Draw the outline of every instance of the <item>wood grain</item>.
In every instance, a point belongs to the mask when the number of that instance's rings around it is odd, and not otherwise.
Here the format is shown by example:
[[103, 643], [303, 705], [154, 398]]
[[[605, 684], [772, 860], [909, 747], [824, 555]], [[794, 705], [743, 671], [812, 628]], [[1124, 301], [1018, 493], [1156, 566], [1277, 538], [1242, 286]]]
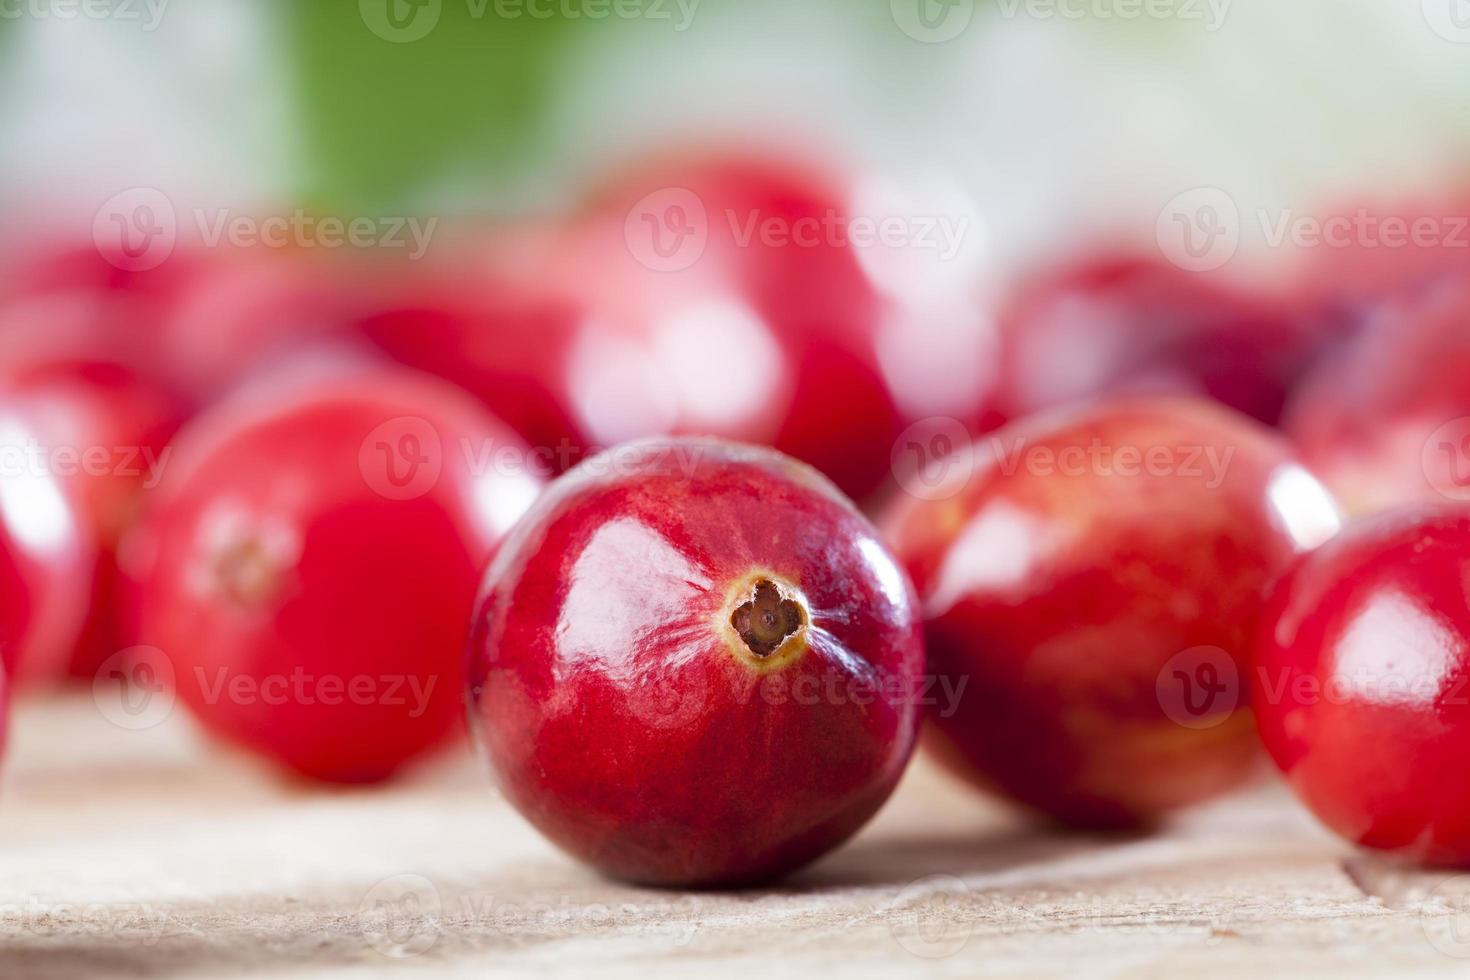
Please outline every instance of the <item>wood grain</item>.
[[881, 817], [852, 844], [778, 889], [709, 894], [652, 891], [607, 882], [560, 857], [502, 802], [468, 753], [441, 761], [387, 789], [330, 791], [286, 783], [249, 761], [201, 740], [179, 711], [155, 727], [133, 732], [111, 724], [84, 693], [18, 704], [0, 797], [0, 979], [9, 980], [139, 977], [597, 976], [805, 976], [839, 969], [844, 977], [947, 976], [962, 977], [1463, 976], [1470, 972], [1470, 877], [1414, 871], [1355, 852], [1324, 835], [1272, 781], [1187, 815], [1157, 834], [1103, 839], [1038, 830], [919, 764]]

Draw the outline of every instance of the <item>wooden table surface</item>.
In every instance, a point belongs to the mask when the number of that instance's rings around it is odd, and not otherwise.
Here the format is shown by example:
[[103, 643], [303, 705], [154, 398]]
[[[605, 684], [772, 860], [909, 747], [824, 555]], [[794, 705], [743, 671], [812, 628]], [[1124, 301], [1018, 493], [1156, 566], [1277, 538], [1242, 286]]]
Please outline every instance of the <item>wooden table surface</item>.
[[499, 799], [468, 752], [436, 763], [387, 789], [324, 791], [283, 782], [250, 761], [201, 740], [179, 710], [142, 731], [117, 727], [85, 692], [20, 703], [14, 712], [0, 798], [0, 978], [175, 977], [567, 976], [572, 977], [810, 976], [828, 970], [846, 977], [954, 976], [1191, 977], [1254, 975], [1470, 976], [1470, 876], [1415, 872], [1354, 852], [1321, 832], [1272, 781], [1183, 817], [1165, 832], [1136, 838], [1098, 839], [1038, 830], [951, 782], [921, 761], [881, 816], [853, 843], [779, 888], [701, 895], [631, 888], [604, 880], [561, 857]]

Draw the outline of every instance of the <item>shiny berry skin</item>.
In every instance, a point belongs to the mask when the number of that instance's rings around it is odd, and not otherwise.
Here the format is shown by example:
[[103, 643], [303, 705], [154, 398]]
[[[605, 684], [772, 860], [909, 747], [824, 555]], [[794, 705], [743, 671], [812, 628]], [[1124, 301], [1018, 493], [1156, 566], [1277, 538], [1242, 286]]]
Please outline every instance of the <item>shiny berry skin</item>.
[[731, 885], [775, 878], [813, 861], [855, 833], [888, 797], [911, 755], [918, 723], [924, 653], [910, 584], [864, 518], [817, 472], [775, 452], [710, 439], [636, 442], [594, 457], [554, 482], [492, 560], [484, 581], [471, 643], [472, 718], [507, 797], [539, 829], [570, 854], [614, 877], [669, 886]]
[[1276, 588], [1261, 628], [1252, 682], [1258, 725], [1264, 744], [1297, 795], [1323, 823], [1350, 841], [1424, 863], [1470, 866], [1470, 795], [1460, 777], [1470, 738], [1470, 603], [1464, 585], [1470, 578], [1470, 511], [1446, 506], [1393, 511], [1356, 523], [1327, 545], [1298, 562]]
[[1470, 275], [1443, 280], [1414, 296], [1381, 306], [1350, 345], [1313, 371], [1295, 394], [1283, 425], [1299, 446], [1304, 460], [1331, 488], [1349, 514], [1360, 516], [1401, 506], [1470, 500]]
[[1252, 421], [1204, 401], [1152, 398], [1115, 400], [1039, 416], [1007, 427], [974, 445], [974, 473], [948, 497], [900, 500], [884, 524], [896, 552], [913, 577], [922, 604], [932, 670], [939, 676], [969, 679], [957, 712], [933, 712], [936, 749], [963, 775], [1067, 823], [1100, 828], [1146, 824], [1171, 809], [1210, 797], [1242, 780], [1251, 769], [1257, 749], [1248, 712], [1236, 709], [1237, 683], [1223, 700], [1195, 703], [1172, 687], [1174, 673], [1211, 665], [1213, 685], [1240, 676], [1268, 584], [1295, 554], [1324, 540], [1337, 529], [1336, 509], [1324, 490], [1293, 458], [1286, 443]]
[[449, 738], [461, 726], [464, 646], [480, 566], [538, 490], [539, 482], [492, 454], [502, 448], [521, 459], [519, 439], [462, 392], [428, 376], [380, 369], [324, 379], [288, 394], [276, 389], [217, 407], [185, 428], [164, 483], [149, 499], [149, 514], [123, 556], [137, 587], [139, 640], [161, 651], [172, 667], [178, 692], [205, 728], [311, 778], [343, 782], [378, 781]]

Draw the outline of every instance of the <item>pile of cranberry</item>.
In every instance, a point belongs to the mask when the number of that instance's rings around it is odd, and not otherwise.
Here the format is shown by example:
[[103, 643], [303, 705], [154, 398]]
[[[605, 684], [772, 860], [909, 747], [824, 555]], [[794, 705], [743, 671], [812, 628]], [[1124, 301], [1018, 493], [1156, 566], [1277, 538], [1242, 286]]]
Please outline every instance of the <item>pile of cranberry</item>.
[[453, 740], [468, 721], [510, 801], [556, 844], [599, 869], [638, 882], [693, 886], [767, 881], [819, 857], [859, 830], [897, 786], [920, 734], [957, 773], [1043, 816], [1083, 828], [1137, 827], [1238, 786], [1257, 770], [1261, 742], [1308, 807], [1345, 838], [1428, 863], [1470, 864], [1470, 796], [1457, 763], [1470, 748], [1470, 396], [1470, 257], [1445, 248], [1389, 255], [1356, 248], [1307, 257], [1288, 290], [1258, 291], [1140, 254], [1083, 262], [1020, 283], [1000, 305], [962, 285], [898, 282], [891, 259], [845, 235], [847, 185], [827, 172], [724, 156], [674, 160], [613, 181], [554, 224], [454, 230], [446, 260], [179, 247], [158, 265], [100, 245], [13, 257], [0, 284], [0, 643], [10, 694], [76, 676], [103, 687], [145, 665], [210, 733], [312, 780], [378, 782]]

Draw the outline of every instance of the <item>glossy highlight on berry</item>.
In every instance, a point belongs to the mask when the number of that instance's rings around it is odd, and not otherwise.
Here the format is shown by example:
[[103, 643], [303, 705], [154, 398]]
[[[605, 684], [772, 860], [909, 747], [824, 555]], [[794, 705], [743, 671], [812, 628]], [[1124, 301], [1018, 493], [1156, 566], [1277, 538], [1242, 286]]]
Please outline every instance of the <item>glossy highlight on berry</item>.
[[1334, 504], [1280, 438], [1248, 419], [1206, 401], [1159, 397], [1105, 401], [1030, 418], [975, 444], [976, 471], [952, 498], [901, 500], [883, 523], [893, 547], [912, 575], [923, 604], [931, 667], [938, 675], [970, 678], [969, 694], [949, 717], [934, 716], [933, 744], [940, 757], [973, 782], [1069, 824], [1110, 828], [1152, 823], [1171, 810], [1235, 787], [1252, 771], [1257, 751], [1248, 710], [1233, 701], [1198, 725], [1167, 683], [1175, 671], [1204, 680], [1241, 673], [1269, 583], [1294, 556], [1332, 536], [1339, 524]]
[[566, 852], [611, 875], [650, 884], [697, 886], [745, 884], [777, 877], [812, 861], [856, 832], [887, 798], [904, 768], [916, 739], [924, 658], [912, 588], [867, 521], [816, 471], [776, 452], [713, 440], [679, 439], [633, 443], [589, 460], [552, 484], [492, 560], [485, 577], [470, 646], [472, 718], [508, 799]]
[[1470, 866], [1470, 795], [1459, 775], [1470, 739], [1470, 603], [1464, 585], [1470, 578], [1470, 508], [1444, 506], [1396, 510], [1354, 524], [1339, 537], [1297, 563], [1277, 587], [1260, 630], [1252, 687], [1259, 729], [1266, 748], [1298, 796], [1325, 825], [1358, 845], [1430, 865]]

